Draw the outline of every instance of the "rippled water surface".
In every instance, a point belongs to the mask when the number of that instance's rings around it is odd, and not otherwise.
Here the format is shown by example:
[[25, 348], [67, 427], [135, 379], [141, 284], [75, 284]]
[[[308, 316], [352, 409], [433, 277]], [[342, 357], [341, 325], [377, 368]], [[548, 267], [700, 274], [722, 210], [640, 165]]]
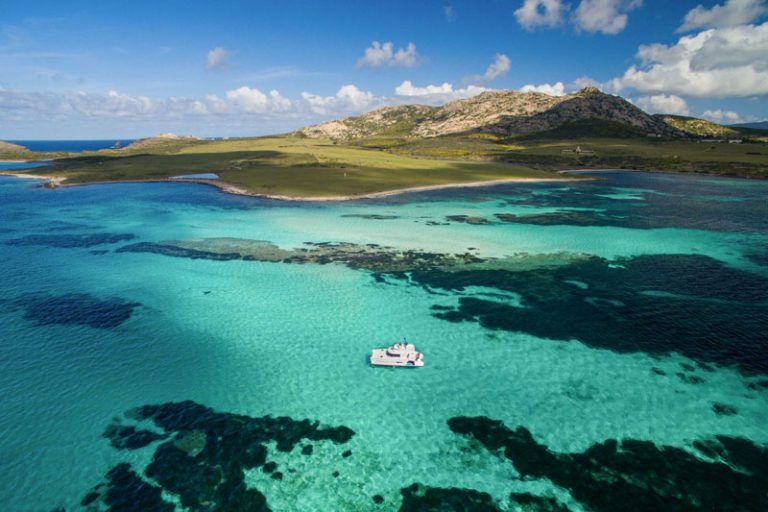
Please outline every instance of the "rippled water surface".
[[[666, 174], [599, 173], [600, 181], [516, 185], [424, 193], [356, 203], [291, 204], [226, 195], [210, 187], [182, 183], [103, 185], [45, 191], [33, 181], [0, 177], [0, 500], [7, 510], [106, 509], [128, 503], [145, 510], [256, 510], [450, 510], [449, 503], [471, 510], [615, 510], [617, 505], [663, 509], [764, 510], [768, 468], [768, 183]], [[425, 353], [426, 367], [414, 370], [371, 368], [365, 360], [371, 348], [396, 342], [405, 336]]]

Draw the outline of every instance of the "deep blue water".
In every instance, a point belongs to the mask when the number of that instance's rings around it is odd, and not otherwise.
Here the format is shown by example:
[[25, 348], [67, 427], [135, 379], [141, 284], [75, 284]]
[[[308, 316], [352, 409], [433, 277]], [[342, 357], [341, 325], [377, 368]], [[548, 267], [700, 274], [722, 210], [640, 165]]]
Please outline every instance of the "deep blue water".
[[[298, 204], [227, 195], [211, 187], [182, 183], [96, 185], [48, 190], [33, 181], [0, 176], [0, 504], [7, 510], [111, 510], [202, 510], [344, 510], [450, 510], [448, 502], [467, 510], [768, 510], [768, 182], [681, 175], [601, 172], [602, 181], [505, 185], [480, 189], [435, 191], [360, 202]], [[371, 368], [365, 362], [370, 350], [405, 337], [425, 353], [426, 367], [411, 371]], [[351, 250], [337, 252], [329, 242], [347, 242]]]
[[42, 152], [74, 152], [93, 151], [110, 148], [118, 141], [124, 147], [133, 142], [135, 139], [107, 139], [105, 140], [8, 140], [8, 142], [21, 145], [33, 151]]

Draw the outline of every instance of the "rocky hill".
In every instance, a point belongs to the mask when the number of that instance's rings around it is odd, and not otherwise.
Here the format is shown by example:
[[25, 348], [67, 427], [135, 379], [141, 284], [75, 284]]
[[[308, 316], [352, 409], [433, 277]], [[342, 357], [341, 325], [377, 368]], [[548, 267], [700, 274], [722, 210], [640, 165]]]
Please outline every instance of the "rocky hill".
[[31, 150], [23, 146], [3, 141], [0, 140], [0, 153], [10, 154], [15, 153], [27, 153]]
[[415, 105], [383, 108], [360, 116], [327, 122], [301, 129], [297, 133], [310, 137], [327, 137], [337, 140], [349, 140], [374, 136], [396, 136], [431, 137], [464, 132], [487, 132], [505, 135], [533, 133], [552, 130], [567, 124], [587, 120], [605, 121], [622, 125], [639, 134], [678, 137], [686, 135], [662, 119], [649, 115], [621, 97], [603, 93], [596, 88], [588, 87], [578, 92], [563, 96], [552, 96], [541, 93], [509, 91], [488, 91], [472, 98], [450, 102], [440, 108]]
[[144, 149], [162, 144], [165, 144], [169, 142], [194, 142], [202, 140], [199, 136], [178, 135], [171, 133], [163, 133], [155, 136], [139, 139], [124, 147], [123, 150], [135, 150]]
[[697, 137], [709, 137], [724, 138], [741, 136], [737, 130], [705, 120], [686, 116], [666, 115], [656, 115], [654, 117], [687, 134]]

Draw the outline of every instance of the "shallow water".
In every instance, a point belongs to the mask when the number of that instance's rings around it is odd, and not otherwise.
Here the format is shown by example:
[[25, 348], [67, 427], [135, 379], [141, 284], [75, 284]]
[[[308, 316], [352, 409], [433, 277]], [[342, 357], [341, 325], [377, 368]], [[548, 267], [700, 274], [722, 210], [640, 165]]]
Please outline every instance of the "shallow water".
[[[114, 418], [137, 406], [191, 400], [220, 412], [307, 418], [356, 432], [347, 443], [317, 442], [311, 455], [265, 447], [284, 475], [280, 481], [259, 469], [244, 470], [245, 483], [263, 493], [272, 510], [395, 510], [401, 505], [401, 489], [417, 481], [427, 486], [475, 489], [489, 493], [503, 509], [512, 491], [555, 497], [575, 511], [585, 508], [568, 490], [545, 478], [521, 479], [514, 465], [449, 430], [451, 417], [482, 415], [530, 430], [536, 439], [556, 452], [581, 452], [608, 439], [637, 439], [696, 452], [692, 443], [721, 435], [743, 438], [759, 445], [768, 443], [768, 351], [768, 190], [768, 183], [647, 173], [600, 173], [601, 181], [567, 184], [526, 184], [413, 194], [355, 203], [294, 204], [226, 195], [212, 188], [189, 184], [122, 184], [43, 190], [32, 181], [0, 177], [0, 482], [0, 503], [13, 510], [78, 509], [83, 496], [116, 464], [127, 461], [141, 475], [158, 445], [118, 451], [101, 435]], [[135, 243], [223, 238], [269, 241], [284, 249], [297, 249], [307, 242], [344, 242], [448, 254], [470, 252], [491, 266], [485, 273], [455, 267], [449, 272], [375, 273], [339, 262], [325, 265], [241, 260], [219, 261], [115, 250]], [[370, 349], [406, 337], [425, 353], [426, 367], [414, 371], [370, 368], [365, 361]], [[371, 500], [376, 493], [385, 499], [381, 506]]]

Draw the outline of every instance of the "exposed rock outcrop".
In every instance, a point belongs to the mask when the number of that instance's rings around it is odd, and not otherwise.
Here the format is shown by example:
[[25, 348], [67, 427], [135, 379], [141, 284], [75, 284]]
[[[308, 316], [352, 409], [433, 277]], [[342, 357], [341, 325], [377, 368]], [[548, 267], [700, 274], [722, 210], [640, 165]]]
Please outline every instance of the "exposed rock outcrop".
[[331, 121], [299, 130], [300, 134], [310, 137], [328, 137], [335, 140], [350, 140], [373, 136], [398, 136], [431, 137], [473, 131], [493, 133], [503, 135], [526, 134], [555, 129], [567, 123], [585, 120], [598, 120], [615, 122], [630, 127], [639, 133], [669, 137], [684, 136], [683, 132], [661, 119], [651, 116], [621, 97], [603, 93], [594, 87], [587, 87], [575, 93], [563, 96], [551, 96], [543, 93], [510, 91], [489, 91], [468, 99], [457, 100], [440, 107], [431, 107], [416, 105], [383, 108], [360, 116]]

